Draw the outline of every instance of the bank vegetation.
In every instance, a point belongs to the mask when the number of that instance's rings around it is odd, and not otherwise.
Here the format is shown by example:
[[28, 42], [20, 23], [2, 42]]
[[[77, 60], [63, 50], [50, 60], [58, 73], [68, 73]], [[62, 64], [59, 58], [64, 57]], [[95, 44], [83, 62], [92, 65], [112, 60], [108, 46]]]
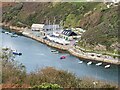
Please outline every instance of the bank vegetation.
[[10, 49], [4, 49], [3, 49], [1, 54], [0, 52], [0, 57], [2, 60], [2, 82], [1, 84], [3, 88], [46, 88], [50, 89], [54, 88], [58, 89], [63, 88], [107, 88], [105, 89], [110, 88], [113, 90], [117, 88], [117, 86], [106, 83], [100, 81], [96, 81], [89, 79], [83, 78], [79, 78], [77, 77], [73, 74], [67, 71], [59, 70], [56, 69], [52, 67], [48, 67], [41, 69], [36, 70], [33, 72], [27, 73], [26, 68], [23, 64], [15, 60], [15, 56], [13, 56]]

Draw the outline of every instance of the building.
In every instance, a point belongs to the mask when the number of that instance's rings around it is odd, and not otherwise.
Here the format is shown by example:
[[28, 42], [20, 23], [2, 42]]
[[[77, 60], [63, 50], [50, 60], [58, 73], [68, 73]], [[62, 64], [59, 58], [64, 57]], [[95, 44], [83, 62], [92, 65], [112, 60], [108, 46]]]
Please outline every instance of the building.
[[48, 39], [53, 42], [58, 43], [64, 45], [69, 45], [70, 43], [70, 42], [62, 38], [59, 38], [53, 35], [49, 36], [51, 35], [47, 35], [47, 39]]
[[43, 30], [45, 25], [43, 24], [32, 24], [31, 29], [33, 31], [39, 31]]
[[61, 38], [62, 37], [67, 40], [73, 40], [73, 38], [74, 38], [78, 35], [76, 33], [71, 30], [63, 30], [61, 34]]
[[44, 31], [49, 31], [58, 30], [62, 28], [57, 24], [53, 24], [55, 25], [44, 25]]
[[75, 29], [81, 33], [85, 33], [83, 32], [87, 31], [81, 28], [77, 28]]

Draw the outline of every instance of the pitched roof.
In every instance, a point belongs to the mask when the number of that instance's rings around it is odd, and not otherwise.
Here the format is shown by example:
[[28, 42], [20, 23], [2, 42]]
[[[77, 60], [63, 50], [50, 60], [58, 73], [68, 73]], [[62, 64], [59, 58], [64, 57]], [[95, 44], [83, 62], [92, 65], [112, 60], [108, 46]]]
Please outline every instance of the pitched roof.
[[32, 24], [31, 28], [32, 27], [39, 28], [43, 28], [44, 26], [44, 24]]
[[78, 35], [74, 32], [70, 30], [63, 30], [62, 34], [66, 35], [67, 36], [75, 36]]
[[57, 24], [53, 24], [55, 25], [46, 25], [45, 24], [44, 29], [54, 29], [59, 28], [61, 27]]

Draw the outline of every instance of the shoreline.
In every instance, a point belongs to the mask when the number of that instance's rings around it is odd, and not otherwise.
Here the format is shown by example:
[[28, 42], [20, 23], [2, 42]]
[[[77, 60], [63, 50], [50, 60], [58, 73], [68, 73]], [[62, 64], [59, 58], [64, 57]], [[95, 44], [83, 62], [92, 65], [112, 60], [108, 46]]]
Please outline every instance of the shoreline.
[[54, 48], [66, 51], [72, 55], [76, 57], [81, 58], [87, 60], [96, 61], [108, 63], [112, 64], [119, 65], [120, 63], [119, 61], [115, 61], [107, 59], [103, 59], [96, 57], [89, 56], [80, 54], [81, 53], [78, 53], [76, 48], [72, 46], [66, 45], [62, 45], [55, 43], [49, 41], [36, 36], [35, 36], [32, 34], [25, 32], [22, 33], [22, 34], [27, 37], [33, 39], [37, 41], [45, 44], [51, 47], [55, 47]]
[[111, 64], [120, 65], [120, 61], [118, 60], [114, 61], [116, 60], [112, 60], [105, 58], [97, 57], [89, 56], [85, 53], [84, 55], [81, 51], [82, 50], [79, 50], [72, 46], [68, 45], [62, 45], [52, 42], [49, 41], [42, 38], [36, 36], [28, 32], [27, 33], [27, 29], [25, 32], [25, 28], [21, 28], [23, 29], [16, 27], [18, 28], [14, 27], [12, 27], [12, 26], [8, 28], [11, 30], [12, 32], [12, 30], [16, 32], [17, 33], [22, 34], [22, 35], [37, 41], [45, 44], [51, 47], [62, 50], [66, 51], [72, 55], [78, 58], [85, 60], [95, 61], [108, 63]]

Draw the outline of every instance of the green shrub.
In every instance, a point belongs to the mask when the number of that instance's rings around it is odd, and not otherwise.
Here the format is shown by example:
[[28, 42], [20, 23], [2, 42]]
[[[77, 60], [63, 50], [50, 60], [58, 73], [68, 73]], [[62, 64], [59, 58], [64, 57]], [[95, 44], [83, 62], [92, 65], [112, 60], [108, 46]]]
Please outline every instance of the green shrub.
[[42, 85], [37, 85], [33, 86], [33, 88], [44, 89], [49, 89], [60, 90], [61, 87], [57, 84], [45, 83], [40, 84]]
[[44, 89], [49, 89], [47, 90], [51, 89], [60, 90], [62, 88], [98, 88], [102, 87], [104, 88], [108, 87], [109, 88], [113, 88], [113, 86], [105, 83], [98, 82], [95, 87], [93, 84], [93, 82], [92, 80], [87, 78], [83, 79], [81, 79], [77, 77], [73, 74], [69, 72], [61, 70], [58, 70], [52, 67], [47, 67], [43, 69], [33, 72], [27, 74], [26, 71], [25, 66], [22, 64], [15, 61], [14, 58], [10, 52], [11, 50], [7, 48], [8, 49], [3, 49], [2, 52], [3, 52], [2, 55], [3, 53], [2, 57], [0, 53], [0, 57], [2, 58], [2, 84], [11, 84], [11, 86], [17, 86], [22, 87], [22, 85], [23, 85], [29, 86], [35, 89], [36, 88], [43, 90]]

